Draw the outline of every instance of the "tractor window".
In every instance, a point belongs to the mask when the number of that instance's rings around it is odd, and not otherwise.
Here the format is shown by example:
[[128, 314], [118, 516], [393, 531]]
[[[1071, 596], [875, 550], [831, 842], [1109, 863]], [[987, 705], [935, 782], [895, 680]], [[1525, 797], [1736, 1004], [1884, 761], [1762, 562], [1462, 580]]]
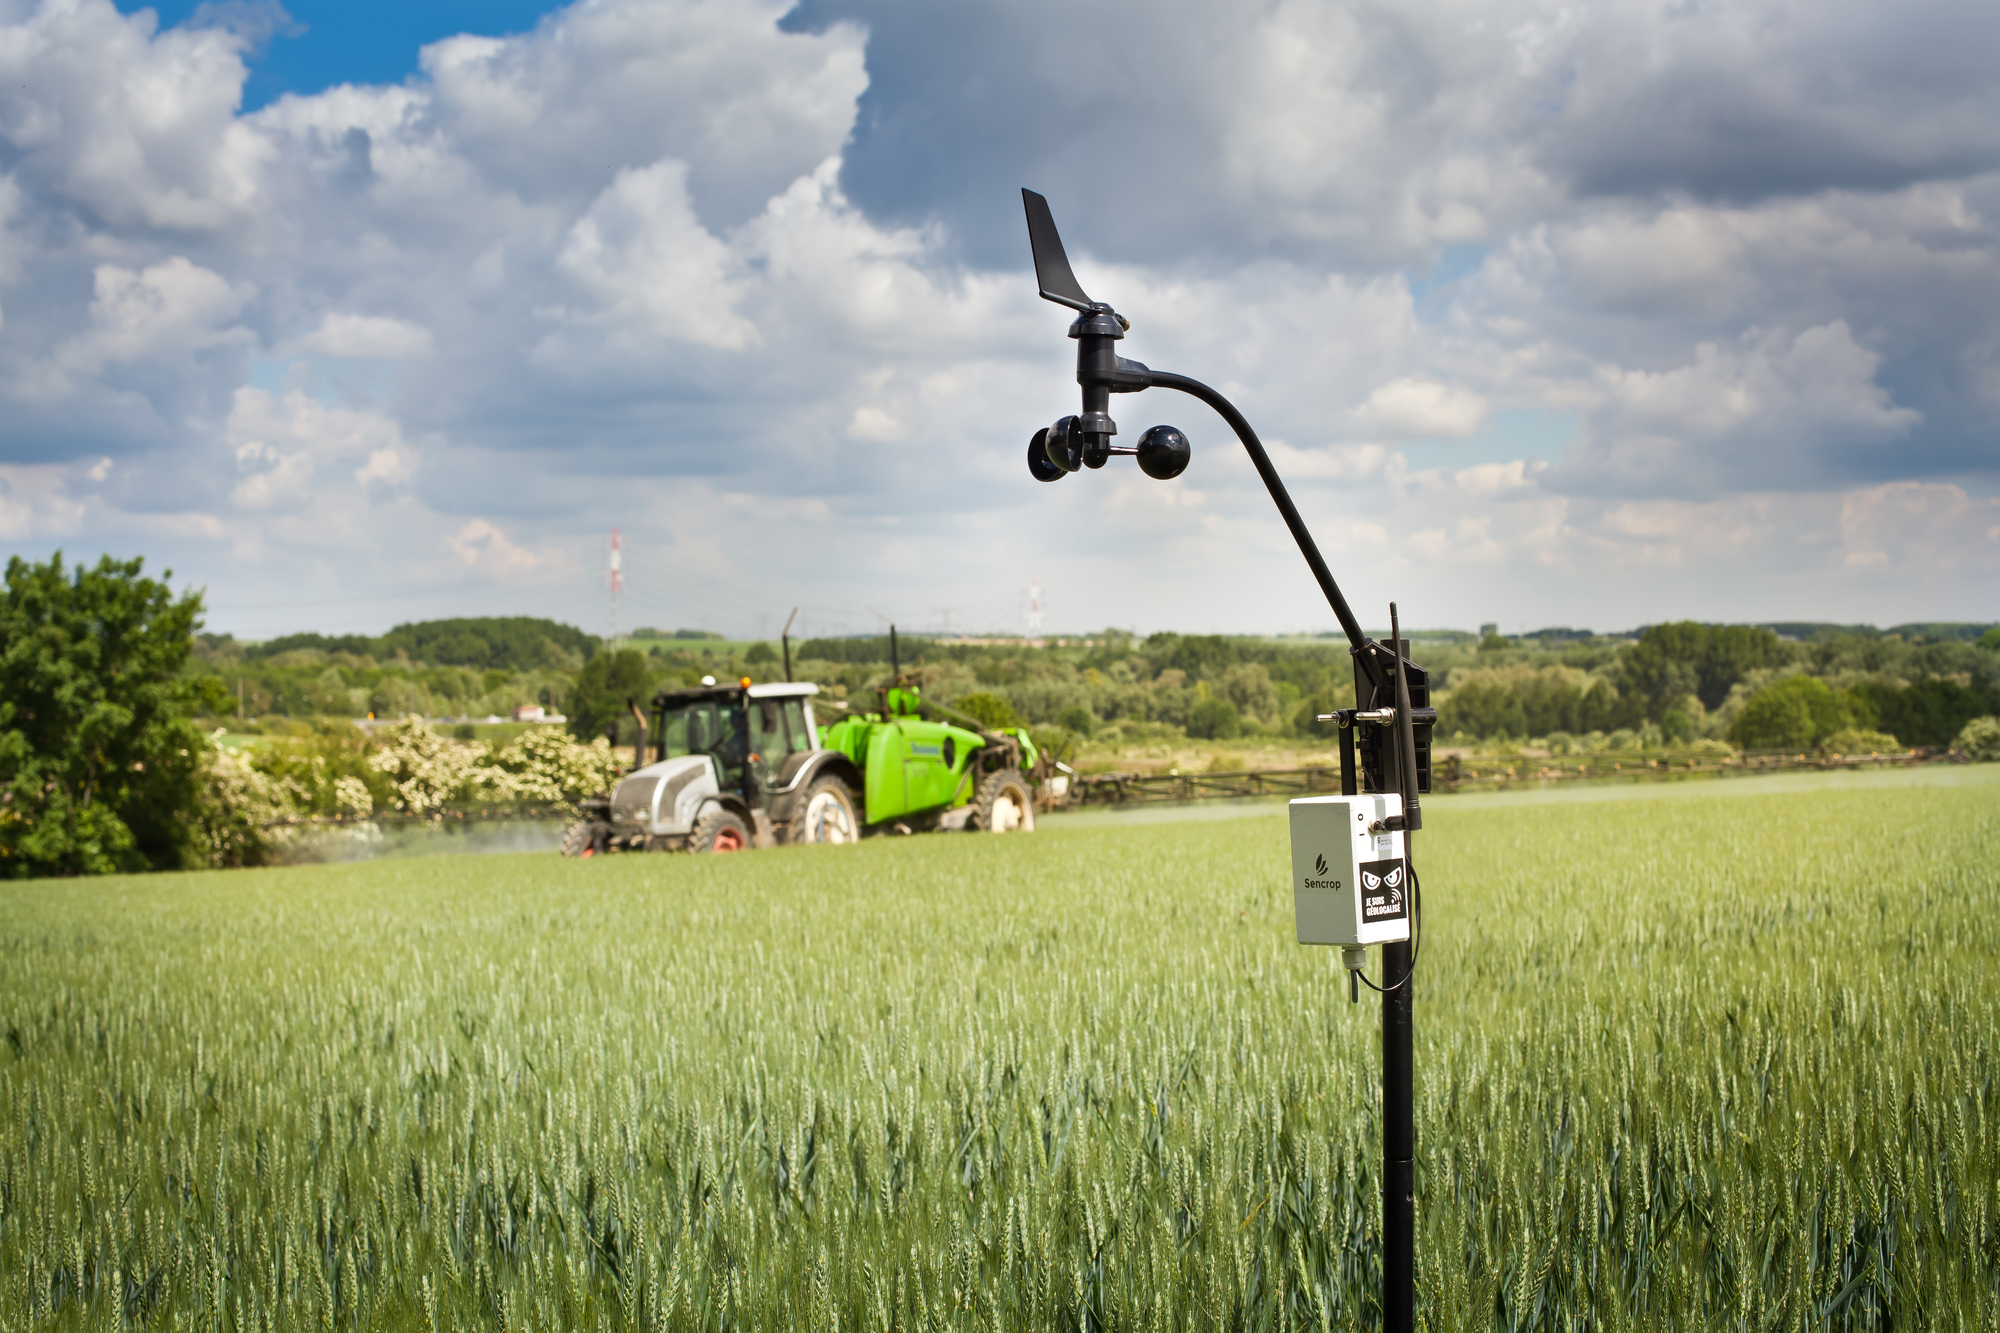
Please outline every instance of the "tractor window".
[[705, 750], [715, 755], [720, 765], [727, 771], [742, 763], [749, 753], [746, 711], [742, 706], [730, 706], [708, 714], [713, 730]]
[[805, 717], [804, 699], [797, 697], [784, 699], [783, 706], [790, 753], [804, 752], [813, 748], [812, 734]]
[[661, 760], [683, 756], [689, 753], [688, 740], [689, 721], [687, 709], [662, 712], [660, 733], [657, 739]]
[[714, 704], [699, 703], [664, 713], [660, 742], [664, 759], [713, 752], [721, 736]]
[[751, 741], [753, 752], [773, 758], [787, 752], [781, 710], [777, 700], [766, 698], [753, 701], [751, 709], [754, 731]]

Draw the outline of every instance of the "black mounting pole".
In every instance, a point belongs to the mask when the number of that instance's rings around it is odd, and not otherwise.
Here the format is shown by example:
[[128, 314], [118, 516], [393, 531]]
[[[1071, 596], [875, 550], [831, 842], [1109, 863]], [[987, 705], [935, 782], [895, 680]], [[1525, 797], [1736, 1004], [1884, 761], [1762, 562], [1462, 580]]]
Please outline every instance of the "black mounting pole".
[[[1414, 950], [1412, 940], [1383, 944], [1382, 1077], [1383, 1081], [1384, 1227], [1383, 1309], [1385, 1333], [1408, 1333], [1414, 1329], [1415, 1275], [1413, 1052]], [[1407, 646], [1401, 638], [1396, 604], [1390, 605], [1395, 693], [1395, 737], [1399, 762], [1395, 766], [1403, 805], [1406, 877], [1414, 831], [1421, 823], [1406, 671]], [[1413, 883], [1406, 885], [1406, 893], [1415, 895]]]
[[[1379, 726], [1382, 701], [1371, 696], [1392, 688], [1394, 726], [1370, 750], [1371, 785], [1395, 788], [1402, 797], [1407, 856], [1409, 832], [1422, 825], [1417, 800], [1421, 779], [1416, 760], [1407, 651], [1391, 607], [1393, 652], [1385, 655], [1360, 627], [1261, 443], [1243, 416], [1221, 393], [1198, 381], [1118, 356], [1115, 347], [1132, 325], [1108, 304], [1090, 300], [1074, 276], [1045, 198], [1024, 188], [1023, 201], [1040, 296], [1079, 312], [1068, 333], [1077, 343], [1077, 373], [1082, 411], [1036, 434], [1029, 446], [1029, 469], [1038, 481], [1050, 482], [1085, 468], [1102, 468], [1112, 455], [1135, 455], [1142, 471], [1162, 481], [1180, 475], [1189, 458], [1186, 438], [1172, 428], [1154, 427], [1132, 447], [1114, 444], [1117, 428], [1109, 413], [1110, 396], [1158, 387], [1178, 390], [1205, 402], [1226, 421], [1242, 443], [1348, 639], [1356, 667], [1357, 709], [1341, 717], [1343, 793], [1358, 794], [1353, 727], [1369, 712], [1368, 725]], [[1385, 1333], [1414, 1333], [1414, 1147], [1411, 1034], [1414, 949], [1408, 941], [1383, 948], [1384, 1211], [1383, 1326]], [[1411, 877], [1412, 926], [1420, 929], [1413, 871]], [[1382, 678], [1383, 669], [1394, 672], [1393, 686]]]
[[793, 679], [792, 665], [789, 648], [789, 631], [796, 617], [798, 608], [794, 607], [786, 622], [781, 635], [781, 641], [783, 649], [783, 661], [786, 683], [792, 683]]
[[[1383, 1143], [1384, 1255], [1382, 1300], [1384, 1333], [1414, 1333], [1415, 1269], [1413, 1067], [1413, 955], [1410, 942], [1383, 944]], [[1218, 391], [1188, 377], [1147, 369], [1126, 361], [1119, 369], [1129, 375], [1138, 370], [1154, 387], [1173, 388], [1201, 399], [1221, 415], [1242, 442], [1358, 656], [1370, 643], [1351, 611], [1262, 446], [1245, 419]], [[1392, 606], [1392, 661], [1397, 719], [1392, 739], [1397, 761], [1390, 766], [1397, 774], [1407, 820], [1418, 820], [1416, 762], [1404, 660], [1407, 655]], [[1353, 795], [1352, 732], [1342, 728], [1343, 791]], [[1370, 700], [1357, 698], [1357, 708], [1368, 708]], [[1414, 823], [1405, 826], [1406, 849]]]
[[898, 642], [895, 624], [891, 621], [890, 628], [890, 642], [892, 658], [892, 683], [900, 685], [901, 677]]

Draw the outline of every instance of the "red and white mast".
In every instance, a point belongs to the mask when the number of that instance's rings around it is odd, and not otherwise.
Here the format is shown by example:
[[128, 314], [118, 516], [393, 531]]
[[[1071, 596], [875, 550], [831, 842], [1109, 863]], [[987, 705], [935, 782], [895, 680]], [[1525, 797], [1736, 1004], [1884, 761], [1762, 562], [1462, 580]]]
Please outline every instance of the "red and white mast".
[[609, 609], [609, 630], [607, 641], [609, 647], [616, 648], [622, 634], [621, 615], [621, 603], [623, 586], [622, 569], [622, 544], [620, 530], [614, 526], [610, 531], [608, 565]]

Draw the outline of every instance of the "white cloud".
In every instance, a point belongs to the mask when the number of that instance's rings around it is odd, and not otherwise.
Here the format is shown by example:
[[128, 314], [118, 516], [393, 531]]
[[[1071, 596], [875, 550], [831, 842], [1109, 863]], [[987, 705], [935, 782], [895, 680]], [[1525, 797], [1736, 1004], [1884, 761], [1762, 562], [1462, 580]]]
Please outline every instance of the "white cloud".
[[445, 546], [462, 565], [502, 580], [509, 580], [532, 574], [540, 570], [546, 562], [542, 557], [516, 544], [497, 526], [485, 519], [472, 519], [445, 540]]
[[901, 428], [896, 419], [879, 407], [864, 405], [856, 408], [847, 429], [848, 436], [855, 439], [887, 443], [901, 436]]
[[667, 3], [583, 3], [559, 11], [532, 33], [513, 38], [456, 37], [430, 45], [423, 53], [435, 123], [492, 181], [530, 197], [550, 191], [595, 193], [605, 178], [605, 163], [652, 164], [670, 156], [683, 164], [712, 212], [711, 225], [736, 223], [759, 212], [767, 199], [839, 149], [850, 127], [855, 102], [867, 85], [860, 30], [839, 23], [816, 35], [780, 33], [776, 25], [791, 6], [776, 0], [671, 0]]
[[662, 337], [719, 348], [740, 349], [758, 338], [754, 325], [736, 312], [735, 260], [727, 246], [704, 229], [696, 218], [687, 191], [685, 163], [662, 161], [637, 170], [622, 170], [571, 230], [556, 262], [599, 299], [604, 315]]
[[254, 342], [254, 334], [231, 323], [250, 296], [248, 289], [177, 255], [137, 272], [108, 263], [96, 267], [88, 330], [60, 347], [56, 360], [65, 371], [89, 376], [112, 363], [130, 363], [157, 357], [178, 357], [225, 343]]
[[1751, 423], [1783, 418], [1789, 433], [1811, 428], [1845, 437], [1884, 439], [1903, 435], [1920, 422], [1921, 413], [1893, 405], [1887, 392], [1874, 381], [1881, 356], [1857, 343], [1844, 320], [1790, 334], [1753, 330], [1733, 349], [1705, 343], [1697, 347], [1692, 363], [1662, 372], [1608, 368], [1608, 403], [1622, 421], [1709, 436], [1732, 435]]
[[104, 0], [49, 0], [0, 15], [0, 132], [13, 146], [13, 171], [29, 189], [108, 228], [215, 229], [243, 221], [256, 207], [260, 174], [270, 157], [269, 142], [235, 117], [244, 75], [242, 38], [221, 28], [179, 28], [155, 34], [151, 10], [127, 19]]
[[433, 340], [429, 330], [405, 320], [386, 316], [370, 316], [329, 312], [314, 331], [300, 341], [304, 350], [334, 357], [361, 359], [398, 359], [422, 355], [432, 350]]
[[1375, 389], [1355, 414], [1365, 426], [1406, 438], [1464, 438], [1476, 432], [1487, 415], [1487, 404], [1481, 395], [1420, 377], [1398, 377]]
[[1647, 314], [1656, 308], [1684, 306], [1709, 307], [1739, 287], [1747, 243], [1736, 225], [1743, 219], [1715, 209], [1676, 206], [1643, 218], [1620, 212], [1554, 231], [1549, 243], [1585, 300]]
[[1403, 467], [1403, 457], [1378, 443], [1326, 446], [1314, 449], [1296, 448], [1282, 441], [1274, 440], [1266, 443], [1267, 451], [1283, 477], [1293, 482], [1326, 481], [1344, 483], [1369, 482], [1388, 474], [1400, 477]]
[[86, 505], [70, 493], [71, 469], [60, 465], [18, 466], [0, 464], [0, 540], [23, 542], [65, 537], [79, 530], [86, 515]]
[[224, 432], [241, 476], [230, 497], [239, 509], [255, 511], [296, 508], [321, 498], [325, 470], [365, 460], [353, 478], [364, 486], [372, 482], [395, 484], [408, 478], [415, 467], [415, 452], [405, 443], [399, 422], [371, 411], [329, 406], [296, 389], [279, 396], [256, 388], [239, 389]]
[[1920, 579], [1935, 571], [1991, 576], [2000, 573], [2000, 499], [1973, 496], [1957, 485], [1898, 482], [1849, 493], [1841, 498], [1840, 536], [1846, 562]]
[[1749, 330], [1730, 346], [1700, 343], [1686, 363], [1656, 371], [1599, 364], [1589, 384], [1572, 385], [1569, 400], [1585, 407], [1585, 441], [1552, 477], [1562, 488], [1637, 497], [1652, 495], [1698, 496], [1730, 490], [1818, 489], [1858, 456], [1909, 436], [1922, 422], [1922, 412], [1896, 403], [1877, 379], [1881, 356], [1858, 343], [1845, 321], [1791, 332]]

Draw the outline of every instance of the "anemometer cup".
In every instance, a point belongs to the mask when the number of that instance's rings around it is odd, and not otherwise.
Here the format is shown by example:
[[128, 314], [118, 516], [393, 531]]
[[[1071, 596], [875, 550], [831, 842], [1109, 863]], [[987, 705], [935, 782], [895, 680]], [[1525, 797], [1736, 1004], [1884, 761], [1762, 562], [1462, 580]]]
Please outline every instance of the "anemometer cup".
[[1077, 426], [1077, 417], [1065, 415], [1044, 433], [1044, 454], [1048, 462], [1064, 474], [1076, 472], [1084, 465], [1085, 434]]
[[1161, 481], [1174, 479], [1185, 471], [1191, 459], [1191, 447], [1184, 433], [1171, 426], [1157, 425], [1144, 432], [1138, 441], [1136, 455], [1139, 466], [1148, 476]]
[[1069, 474], [1050, 459], [1047, 447], [1050, 432], [1046, 427], [1035, 434], [1028, 447], [1028, 465], [1031, 473], [1036, 480], [1044, 483], [1058, 481]]

